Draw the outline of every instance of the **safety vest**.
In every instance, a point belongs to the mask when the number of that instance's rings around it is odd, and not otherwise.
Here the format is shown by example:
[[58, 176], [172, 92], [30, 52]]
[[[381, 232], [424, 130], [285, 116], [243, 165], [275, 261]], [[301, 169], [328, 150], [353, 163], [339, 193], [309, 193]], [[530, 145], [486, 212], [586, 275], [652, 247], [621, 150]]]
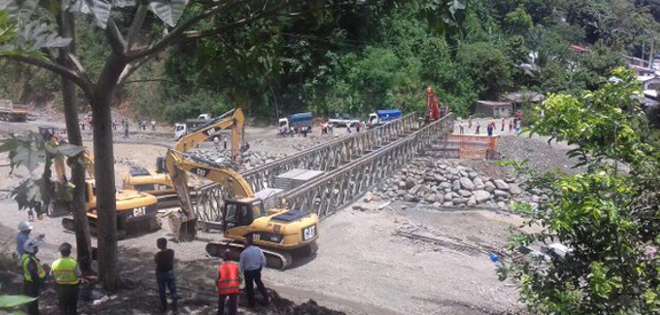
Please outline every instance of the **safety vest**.
[[227, 262], [217, 266], [221, 277], [217, 282], [218, 289], [218, 295], [239, 294], [240, 279], [239, 281], [239, 269], [237, 264], [231, 262]]
[[34, 282], [29, 271], [28, 266], [30, 260], [34, 261], [37, 267], [37, 271], [39, 279], [44, 279], [46, 275], [46, 272], [44, 271], [39, 259], [32, 255], [30, 255], [26, 253], [25, 252], [22, 256], [22, 263], [24, 274], [25, 281], [26, 280], [30, 282]]
[[68, 257], [64, 257], [59, 259], [54, 262], [51, 268], [52, 276], [57, 284], [64, 285], [75, 285], [79, 283], [79, 279], [75, 272], [78, 264], [76, 260]]

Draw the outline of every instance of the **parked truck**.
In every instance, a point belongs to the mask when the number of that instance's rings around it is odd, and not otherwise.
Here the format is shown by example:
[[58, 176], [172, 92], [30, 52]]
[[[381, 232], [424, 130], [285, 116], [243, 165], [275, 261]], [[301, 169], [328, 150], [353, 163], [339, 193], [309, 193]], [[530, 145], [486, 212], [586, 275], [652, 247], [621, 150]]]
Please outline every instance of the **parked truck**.
[[7, 121], [22, 122], [26, 122], [29, 111], [26, 105], [15, 104], [10, 100], [0, 100], [0, 120]]
[[402, 115], [402, 111], [398, 109], [389, 109], [385, 110], [378, 110], [375, 112], [370, 114], [366, 125], [369, 128], [373, 128], [380, 125], [385, 124], [393, 120], [400, 118]]
[[348, 125], [353, 126], [358, 123], [360, 123], [360, 120], [354, 118], [347, 114], [340, 114], [335, 117], [328, 120], [328, 123], [333, 125], [336, 126], [346, 126]]
[[279, 126], [280, 132], [294, 130], [294, 133], [297, 129], [301, 132], [311, 132], [312, 126], [313, 116], [311, 112], [306, 112], [304, 113], [300, 113], [294, 114], [286, 118], [279, 119]]
[[187, 134], [194, 131], [200, 127], [210, 122], [212, 117], [210, 113], [200, 114], [196, 119], [187, 119], [185, 123], [175, 123], [175, 140], [178, 141], [182, 137]]

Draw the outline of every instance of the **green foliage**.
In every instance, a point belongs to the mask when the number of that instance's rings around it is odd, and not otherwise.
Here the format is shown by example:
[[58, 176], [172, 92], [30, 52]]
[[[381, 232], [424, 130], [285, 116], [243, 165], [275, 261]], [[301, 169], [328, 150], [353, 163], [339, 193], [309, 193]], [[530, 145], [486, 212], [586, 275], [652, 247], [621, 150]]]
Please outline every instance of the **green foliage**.
[[457, 54], [457, 61], [463, 69], [474, 80], [474, 86], [480, 98], [485, 99], [496, 99], [498, 95], [511, 85], [511, 78], [510, 61], [498, 47], [489, 42], [480, 42], [469, 44], [461, 45]]
[[613, 72], [618, 82], [604, 84], [600, 89], [575, 96], [560, 94], [553, 95], [542, 105], [546, 113], [531, 127], [531, 134], [550, 136], [552, 140], [565, 141], [576, 147], [567, 154], [578, 158], [587, 171], [582, 174], [534, 177], [529, 186], [546, 190], [549, 196], [549, 203], [540, 205], [531, 215], [530, 224], [539, 224], [544, 232], [518, 235], [511, 248], [535, 242], [553, 240], [561, 243], [570, 249], [564, 256], [552, 255], [547, 259], [528, 257], [517, 257], [507, 266], [506, 275], [517, 279], [524, 300], [531, 311], [543, 314], [650, 314], [660, 311], [660, 281], [660, 264], [657, 253], [660, 243], [660, 196], [656, 188], [660, 181], [660, 147], [648, 138], [648, 121], [641, 111], [634, 95], [640, 92], [634, 72], [620, 68]]
[[522, 7], [516, 8], [516, 10], [505, 15], [504, 20], [504, 25], [508, 32], [516, 34], [524, 34], [528, 32], [533, 26], [532, 18]]
[[[51, 167], [55, 159], [61, 159], [78, 156], [84, 148], [66, 143], [58, 143], [50, 140], [46, 141], [42, 135], [31, 132], [24, 136], [18, 136], [12, 135], [8, 138], [0, 141], [0, 153], [8, 151], [11, 173], [17, 168], [23, 166], [32, 174], [43, 164], [42, 174], [36, 178], [30, 177], [13, 189], [11, 195], [18, 204], [19, 209], [31, 208], [41, 213], [52, 200], [70, 201], [72, 197], [71, 192], [73, 188], [72, 184], [58, 183], [53, 183], [51, 179]], [[83, 163], [79, 159], [76, 163]]]

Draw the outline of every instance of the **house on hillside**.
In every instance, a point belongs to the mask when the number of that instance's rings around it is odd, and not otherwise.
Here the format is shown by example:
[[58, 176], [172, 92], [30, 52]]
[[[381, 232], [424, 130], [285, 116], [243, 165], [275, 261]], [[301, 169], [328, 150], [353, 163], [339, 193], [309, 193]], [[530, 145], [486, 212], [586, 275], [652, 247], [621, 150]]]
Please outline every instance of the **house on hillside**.
[[477, 116], [485, 117], [502, 118], [508, 118], [512, 117], [513, 111], [513, 104], [510, 102], [502, 102], [490, 101], [478, 100], [476, 107], [475, 112]]

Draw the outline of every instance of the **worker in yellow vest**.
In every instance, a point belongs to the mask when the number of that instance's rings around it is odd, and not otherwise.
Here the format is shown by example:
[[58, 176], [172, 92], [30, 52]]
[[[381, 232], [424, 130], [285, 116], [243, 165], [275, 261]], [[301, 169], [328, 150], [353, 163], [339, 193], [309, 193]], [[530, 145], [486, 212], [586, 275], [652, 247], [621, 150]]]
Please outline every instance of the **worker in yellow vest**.
[[26, 295], [37, 299], [27, 304], [29, 315], [39, 315], [38, 297], [39, 297], [41, 287], [43, 286], [47, 274], [45, 268], [40, 264], [40, 260], [35, 256], [38, 252], [38, 246], [43, 244], [43, 240], [39, 238], [35, 239], [28, 239], [23, 246], [23, 253], [21, 258], [24, 277], [24, 282], [23, 293]]
[[62, 257], [53, 263], [51, 269], [51, 275], [55, 282], [56, 290], [58, 297], [59, 307], [61, 315], [77, 315], [78, 290], [80, 281], [82, 275], [77, 261], [70, 257], [72, 246], [68, 243], [64, 243], [60, 245], [59, 250]]
[[219, 297], [217, 315], [224, 315], [225, 302], [227, 302], [228, 310], [228, 315], [236, 315], [238, 307], [238, 299], [240, 290], [239, 286], [242, 281], [241, 274], [237, 263], [230, 261], [231, 257], [231, 252], [228, 250], [223, 253], [223, 263], [218, 266], [217, 286]]

